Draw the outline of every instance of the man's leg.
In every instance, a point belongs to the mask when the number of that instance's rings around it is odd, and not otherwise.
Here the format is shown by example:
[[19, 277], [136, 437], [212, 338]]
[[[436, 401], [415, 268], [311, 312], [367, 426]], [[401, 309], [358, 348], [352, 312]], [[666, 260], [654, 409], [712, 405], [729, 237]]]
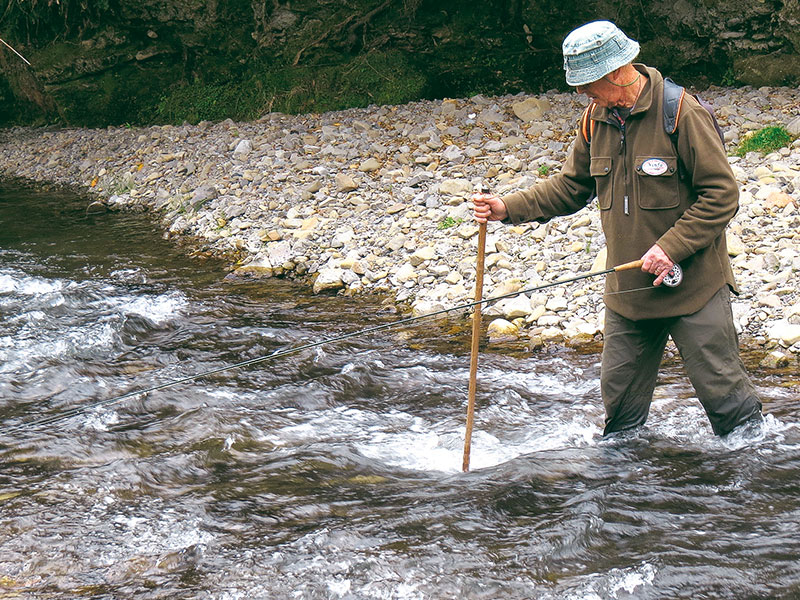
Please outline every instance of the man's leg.
[[660, 364], [668, 335], [665, 320], [631, 321], [607, 308], [601, 371], [601, 390], [606, 414], [604, 435], [628, 429], [644, 424], [647, 418]]
[[729, 289], [725, 285], [699, 312], [678, 318], [671, 328], [670, 333], [681, 354], [690, 380], [711, 422], [712, 428], [717, 435], [724, 435], [748, 420], [761, 418], [761, 404], [747, 374], [739, 353], [738, 339], [733, 322]]

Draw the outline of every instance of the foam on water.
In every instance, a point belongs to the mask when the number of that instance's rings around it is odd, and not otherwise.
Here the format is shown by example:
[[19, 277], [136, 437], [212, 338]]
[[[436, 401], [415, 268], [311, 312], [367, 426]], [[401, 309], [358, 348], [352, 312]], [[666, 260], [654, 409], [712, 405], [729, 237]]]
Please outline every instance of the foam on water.
[[121, 313], [140, 316], [146, 318], [157, 325], [163, 325], [180, 316], [188, 304], [187, 299], [181, 294], [177, 292], [170, 292], [162, 295], [150, 297], [122, 298], [118, 309]]
[[[144, 318], [156, 326], [162, 326], [181, 316], [188, 303], [184, 295], [176, 291], [150, 296], [131, 296], [126, 289], [98, 281], [79, 282], [62, 279], [47, 279], [30, 275], [15, 269], [6, 269], [0, 276], [0, 306], [9, 308], [0, 319], [0, 325], [10, 333], [0, 337], [0, 372], [6, 373], [34, 369], [44, 361], [94, 357], [100, 352], [108, 353], [120, 345], [119, 335], [124, 325], [125, 317], [133, 315]], [[62, 307], [67, 302], [69, 306], [69, 315], [64, 315]]]
[[0, 294], [16, 294], [26, 296], [43, 296], [61, 291], [65, 286], [65, 282], [58, 280], [49, 280], [38, 277], [29, 276], [19, 271], [11, 270], [10, 272], [0, 273]]
[[[462, 464], [465, 430], [464, 423], [451, 420], [437, 422], [397, 410], [381, 413], [345, 407], [321, 411], [310, 420], [281, 428], [265, 436], [264, 440], [278, 447], [291, 447], [313, 442], [333, 444], [350, 443], [362, 455], [391, 467], [423, 471], [459, 472]], [[595, 444], [601, 433], [600, 429], [583, 414], [566, 414], [562, 417], [546, 417], [536, 420], [522, 412], [509, 411], [505, 415], [502, 431], [487, 423], [474, 429], [471, 444], [471, 466], [475, 469], [492, 467], [533, 452], [572, 447], [582, 447]], [[516, 420], [516, 427], [509, 427], [508, 420]]]
[[564, 600], [614, 600], [620, 598], [636, 598], [645, 593], [645, 589], [653, 586], [657, 572], [656, 567], [648, 562], [644, 562], [638, 565], [627, 568], [615, 568], [604, 574], [595, 573], [585, 577], [578, 577], [578, 582], [573, 591], [563, 596]]

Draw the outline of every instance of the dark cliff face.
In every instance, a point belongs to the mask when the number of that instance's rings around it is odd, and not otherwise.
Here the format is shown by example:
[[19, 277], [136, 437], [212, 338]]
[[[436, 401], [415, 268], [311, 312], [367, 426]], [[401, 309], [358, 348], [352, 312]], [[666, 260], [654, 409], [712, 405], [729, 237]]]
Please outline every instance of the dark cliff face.
[[642, 43], [642, 60], [662, 69], [678, 81], [700, 87], [710, 84], [793, 85], [800, 83], [800, 8], [795, 0], [669, 1], [595, 0], [584, 3], [566, 3], [554, 0], [485, 0], [477, 4], [450, 0], [189, 0], [61, 0], [58, 4], [41, 0], [9, 0], [8, 10], [0, 16], [0, 36], [32, 61], [32, 70], [4, 47], [0, 52], [0, 101], [4, 107], [0, 124], [57, 120], [75, 125], [137, 124], [223, 118], [252, 119], [268, 111], [306, 112], [434, 98], [564, 89], [559, 43], [571, 28], [593, 19], [610, 18]]

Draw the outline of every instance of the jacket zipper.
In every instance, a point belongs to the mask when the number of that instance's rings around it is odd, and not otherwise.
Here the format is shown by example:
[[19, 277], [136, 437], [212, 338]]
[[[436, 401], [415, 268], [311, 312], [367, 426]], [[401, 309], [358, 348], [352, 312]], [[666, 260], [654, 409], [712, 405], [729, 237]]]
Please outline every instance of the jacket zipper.
[[623, 211], [625, 215], [630, 215], [628, 187], [628, 173], [626, 155], [626, 132], [625, 121], [620, 121], [619, 126], [621, 137], [620, 155], [621, 153], [624, 172], [624, 186], [625, 184], [623, 203]]
[[626, 216], [630, 216], [630, 203], [628, 191], [628, 174], [627, 161], [625, 160], [626, 148], [626, 134], [625, 121], [619, 119], [610, 114], [606, 122], [611, 125], [617, 127], [620, 132], [620, 148], [619, 153], [622, 157], [624, 177], [623, 211]]

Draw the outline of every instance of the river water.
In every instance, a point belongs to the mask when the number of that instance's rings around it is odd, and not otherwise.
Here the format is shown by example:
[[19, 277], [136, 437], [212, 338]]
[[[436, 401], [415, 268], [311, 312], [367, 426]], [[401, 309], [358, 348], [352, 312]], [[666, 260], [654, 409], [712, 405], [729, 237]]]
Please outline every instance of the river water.
[[0, 194], [0, 598], [417, 599], [800, 598], [800, 389], [787, 376], [753, 372], [768, 415], [762, 426], [715, 438], [678, 364], [667, 359], [647, 428], [612, 439], [601, 439], [598, 355], [570, 351], [482, 352], [471, 472], [460, 472], [468, 375], [469, 330], [457, 318], [395, 329], [322, 346], [120, 401], [122, 395], [400, 318], [383, 309], [379, 299], [316, 297], [289, 281], [241, 282], [225, 280], [225, 263], [188, 253], [165, 239], [144, 214], [86, 215], [87, 201], [70, 194], [4, 184]]

